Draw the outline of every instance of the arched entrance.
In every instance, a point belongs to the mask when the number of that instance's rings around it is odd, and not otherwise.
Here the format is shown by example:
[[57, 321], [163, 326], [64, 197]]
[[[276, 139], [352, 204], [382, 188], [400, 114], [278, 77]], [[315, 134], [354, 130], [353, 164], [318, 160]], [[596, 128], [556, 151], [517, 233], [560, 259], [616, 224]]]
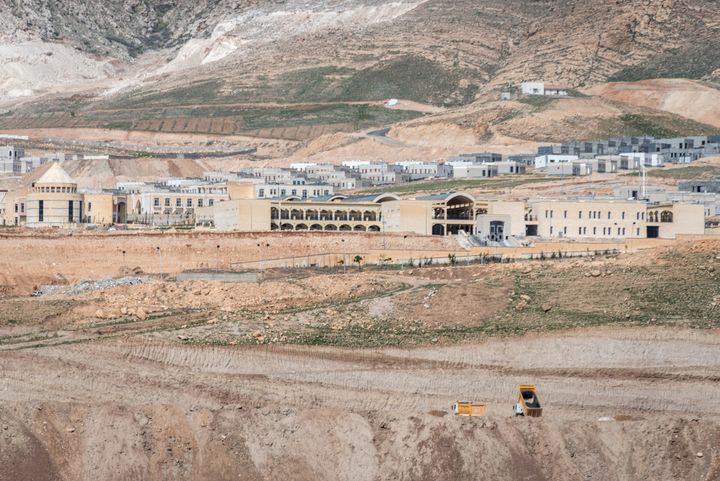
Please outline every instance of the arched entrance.
[[114, 222], [120, 224], [125, 224], [127, 221], [127, 205], [125, 201], [119, 201], [116, 205], [115, 211]]

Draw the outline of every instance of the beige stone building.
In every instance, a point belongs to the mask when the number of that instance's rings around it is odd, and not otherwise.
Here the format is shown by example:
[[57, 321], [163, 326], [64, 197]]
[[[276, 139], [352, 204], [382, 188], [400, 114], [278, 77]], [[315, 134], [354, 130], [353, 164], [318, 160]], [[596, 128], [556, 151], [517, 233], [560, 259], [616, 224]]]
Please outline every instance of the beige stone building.
[[391, 232], [411, 232], [423, 235], [457, 235], [461, 230], [471, 235], [475, 233], [477, 216], [487, 213], [488, 202], [477, 202], [474, 197], [466, 193], [447, 193], [420, 197], [408, 200], [393, 199], [384, 203], [383, 207], [385, 230]]
[[646, 237], [646, 204], [634, 201], [608, 200], [539, 200], [529, 202], [526, 217], [526, 235], [535, 235], [545, 238], [600, 238], [604, 239], [623, 238], [641, 238]]
[[83, 193], [84, 211], [83, 223], [102, 225], [110, 225], [116, 223], [124, 223], [124, 219], [119, 214], [118, 205], [117, 201], [119, 198], [110, 193], [101, 192], [103, 193]]
[[30, 227], [50, 227], [57, 226], [61, 227], [81, 223], [83, 218], [83, 195], [77, 192], [77, 184], [58, 163], [53, 163], [47, 171], [32, 185], [32, 189], [26, 199], [26, 225]]
[[673, 203], [657, 203], [647, 205], [646, 221], [648, 238], [657, 238], [672, 239], [679, 235], [703, 235], [705, 232], [705, 209], [703, 204]]
[[57, 162], [53, 162], [45, 172], [33, 183], [6, 193], [4, 201], [4, 221], [6, 225], [20, 225], [34, 228], [49, 227], [70, 227], [85, 223], [110, 225], [116, 222], [114, 215], [116, 199], [111, 193], [79, 193], [77, 184]]
[[294, 195], [281, 200], [256, 199], [252, 190], [236, 186], [231, 192], [231, 200], [197, 210], [197, 223], [225, 230], [248, 231], [331, 231], [364, 232], [405, 232], [423, 235], [456, 235], [462, 232], [495, 242], [506, 242], [512, 239], [534, 238], [555, 239], [580, 239], [673, 238], [681, 234], [704, 234], [704, 205], [676, 203], [653, 204], [637, 201], [606, 199], [540, 199], [527, 201], [478, 200], [466, 193], [452, 193], [404, 199], [390, 193], [364, 197], [348, 197], [337, 195], [314, 199], [302, 199]]

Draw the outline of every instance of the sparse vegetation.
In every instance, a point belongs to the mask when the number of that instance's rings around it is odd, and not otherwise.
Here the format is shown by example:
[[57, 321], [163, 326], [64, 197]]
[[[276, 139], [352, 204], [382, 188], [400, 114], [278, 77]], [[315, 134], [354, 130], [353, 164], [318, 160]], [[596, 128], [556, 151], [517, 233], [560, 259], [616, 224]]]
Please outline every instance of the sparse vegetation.
[[625, 68], [612, 75], [608, 81], [634, 81], [657, 78], [679, 78], [700, 79], [714, 72], [720, 64], [720, 41], [714, 39], [698, 43], [694, 42], [685, 47], [658, 53], [642, 64]]
[[459, 83], [461, 77], [455, 72], [451, 72], [441, 65], [420, 56], [410, 55], [397, 58], [354, 73], [343, 85], [339, 98], [345, 100], [380, 100], [390, 98], [401, 98], [438, 105], [458, 105], [467, 103], [472, 101], [478, 89], [478, 85], [470, 84], [463, 88]]
[[[710, 165], [706, 165], [702, 166], [698, 165], [690, 165], [686, 167], [682, 167], [663, 169], [648, 169], [648, 176], [657, 178], [681, 180], [704, 179], [713, 179], [720, 178], [720, 166]], [[625, 175], [632, 176], [640, 176], [636, 171]]]
[[677, 116], [665, 115], [654, 115], [624, 114], [615, 119], [606, 119], [601, 122], [598, 135], [602, 137], [633, 136], [652, 136], [658, 138], [688, 135], [709, 135], [718, 133], [718, 129], [695, 121]]
[[549, 96], [537, 95], [528, 95], [526, 96], [520, 96], [517, 100], [522, 103], [533, 106], [536, 111], [541, 111], [546, 109], [553, 104], [559, 100], [558, 98]]

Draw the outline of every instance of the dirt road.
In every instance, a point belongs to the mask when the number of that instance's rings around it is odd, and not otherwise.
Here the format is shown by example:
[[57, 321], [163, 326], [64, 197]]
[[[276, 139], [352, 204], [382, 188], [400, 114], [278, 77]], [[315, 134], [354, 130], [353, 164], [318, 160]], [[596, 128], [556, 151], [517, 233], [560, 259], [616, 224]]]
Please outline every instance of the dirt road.
[[[147, 337], [15, 351], [0, 355], [0, 446], [1, 480], [188, 479], [196, 480], [279, 479], [373, 480], [378, 479], [477, 479], [478, 473], [493, 480], [577, 480], [692, 479], [708, 481], [720, 478], [720, 408], [716, 401], [720, 369], [720, 335], [716, 332], [650, 329], [626, 330], [606, 328], [450, 347], [358, 351], [311, 347], [205, 347], [175, 344]], [[517, 419], [510, 416], [517, 383], [537, 382], [546, 411], [542, 419]], [[458, 419], [448, 414], [449, 405], [459, 397], [489, 403], [488, 418]]]

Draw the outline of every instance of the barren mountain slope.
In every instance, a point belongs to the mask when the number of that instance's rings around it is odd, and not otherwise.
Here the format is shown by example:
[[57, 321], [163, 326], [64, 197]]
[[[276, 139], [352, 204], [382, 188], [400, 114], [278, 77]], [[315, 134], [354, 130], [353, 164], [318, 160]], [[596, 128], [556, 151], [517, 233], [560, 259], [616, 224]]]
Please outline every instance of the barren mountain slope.
[[[350, 2], [346, 0], [269, 2], [154, 2], [147, 0], [128, 0], [124, 2], [63, 2], [56, 4], [34, 0], [0, 7], [11, 22], [6, 41], [38, 40], [63, 42], [88, 56], [97, 55], [126, 62], [145, 52], [168, 49], [142, 76], [141, 89], [130, 98], [119, 97], [118, 106], [156, 91], [165, 93], [164, 103], [173, 104], [197, 100], [235, 101], [381, 99], [391, 95], [438, 103], [463, 103], [473, 100], [473, 91], [489, 82], [493, 85], [523, 79], [540, 78], [577, 87], [602, 81], [613, 75], [622, 75], [626, 68], [641, 68], [659, 61], [660, 56], [688, 52], [673, 63], [674, 73], [683, 60], [695, 69], [689, 74], [709, 78], [718, 67], [716, 49], [702, 50], [717, 39], [716, 5], [710, 0], [666, 0], [650, 2], [635, 0], [540, 0], [531, 2], [516, 0], [411, 0]], [[197, 94], [175, 98], [172, 87], [200, 85]], [[691, 55], [696, 49], [705, 52], [699, 60]], [[33, 52], [24, 59], [31, 63], [39, 55]], [[665, 76], [660, 67], [651, 77]], [[198, 82], [211, 79], [216, 82], [209, 86]], [[131, 85], [127, 77], [119, 85]], [[23, 64], [22, 48], [17, 63]]]
[[628, 104], [645, 107], [669, 112], [720, 128], [720, 89], [711, 87], [699, 82], [680, 79], [660, 79], [658, 80], [647, 80], [639, 82], [627, 82], [603, 84], [587, 89], [585, 93]]
[[[535, 78], [578, 88], [594, 87], [609, 79], [679, 76], [714, 80], [719, 66], [716, 44], [720, 31], [716, 3], [710, 0], [535, 0], [398, 0], [391, 2], [377, 0], [202, 2], [184, 1], [161, 3], [145, 0], [50, 4], [35, 0], [0, 4], [10, 24], [0, 49], [8, 67], [0, 75], [0, 94], [15, 100], [0, 113], [0, 130], [49, 128], [92, 129], [96, 128], [176, 134], [237, 135], [259, 139], [279, 139], [301, 147], [295, 155], [321, 153], [320, 146], [343, 149], [346, 156], [440, 159], [460, 149], [502, 145], [514, 139], [531, 143], [617, 134], [698, 134], [711, 131], [716, 122], [673, 101], [657, 103], [631, 101], [597, 90], [604, 98], [576, 98], [562, 102], [534, 100], [504, 104], [495, 101], [502, 84]], [[364, 138], [361, 132], [383, 126], [396, 126], [391, 133], [400, 143], [384, 143]], [[403, 109], [382, 108], [383, 99], [400, 98]], [[428, 127], [452, 134], [428, 136]], [[284, 160], [288, 152], [273, 156]]]

